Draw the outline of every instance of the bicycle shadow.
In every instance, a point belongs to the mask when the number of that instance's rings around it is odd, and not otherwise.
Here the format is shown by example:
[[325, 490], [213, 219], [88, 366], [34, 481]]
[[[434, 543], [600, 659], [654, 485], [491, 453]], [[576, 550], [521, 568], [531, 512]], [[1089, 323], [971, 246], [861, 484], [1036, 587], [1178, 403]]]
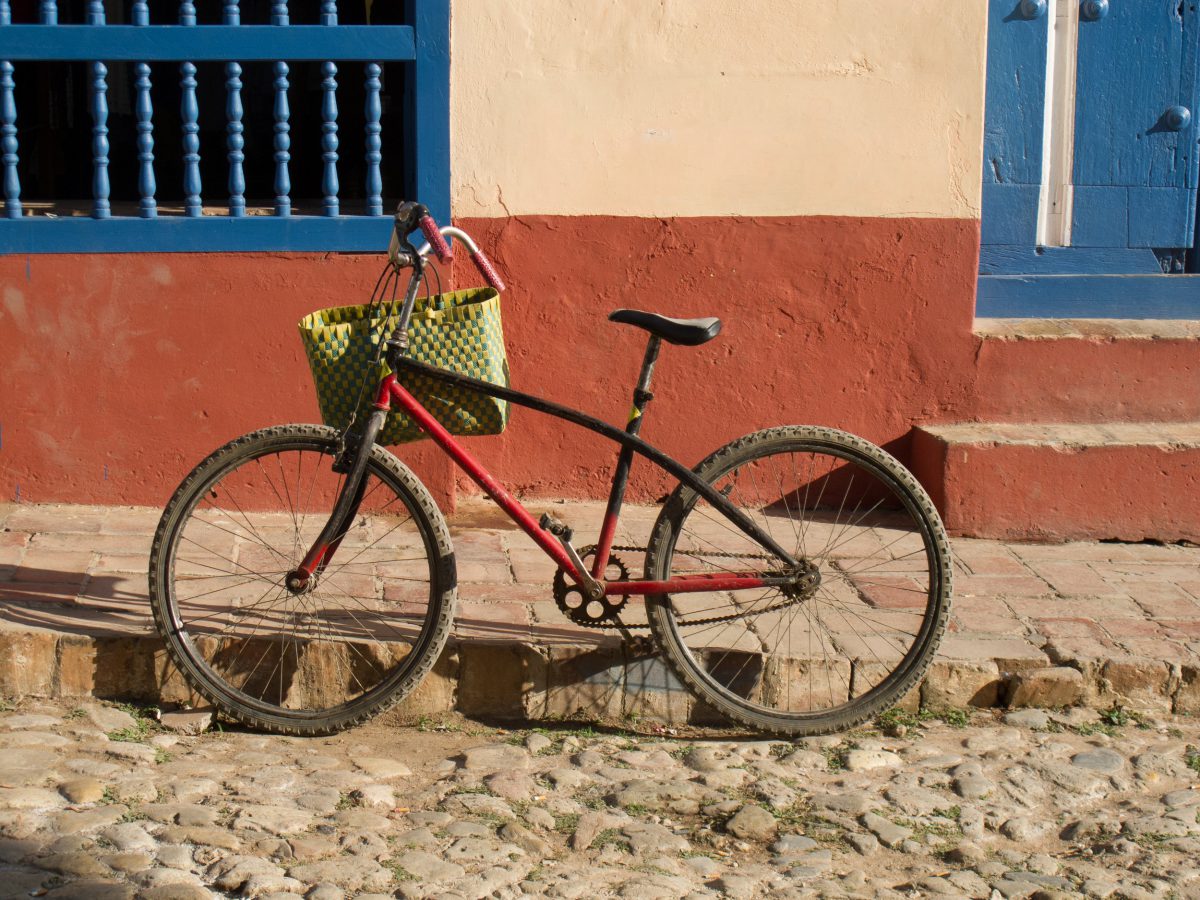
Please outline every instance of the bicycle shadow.
[[[631, 646], [613, 632], [581, 629], [565, 620], [561, 623], [508, 622], [481, 615], [462, 615], [455, 623], [471, 637], [451, 640], [431, 676], [448, 683], [448, 690], [421, 689], [399, 707], [417, 711], [429, 703], [429, 712], [451, 711], [538, 723], [580, 719], [629, 723], [652, 721], [668, 726], [721, 724], [720, 717], [697, 702], [658, 655], [639, 642]], [[169, 657], [155, 628], [144, 576], [120, 573], [91, 575], [51, 570], [26, 570], [21, 581], [0, 582], [0, 629], [21, 633], [30, 657], [26, 692], [64, 697], [85, 696], [163, 705], [208, 705], [190, 691]], [[470, 700], [471, 682], [488, 684], [483, 700]]]

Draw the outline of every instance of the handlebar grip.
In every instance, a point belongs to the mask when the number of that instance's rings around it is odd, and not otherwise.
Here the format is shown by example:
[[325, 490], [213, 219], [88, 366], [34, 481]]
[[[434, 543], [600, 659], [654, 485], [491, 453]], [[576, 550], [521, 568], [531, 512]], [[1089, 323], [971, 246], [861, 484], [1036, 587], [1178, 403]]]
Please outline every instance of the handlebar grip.
[[451, 262], [453, 258], [452, 251], [439, 229], [434, 219], [430, 215], [426, 214], [419, 219], [419, 227], [440, 262], [447, 263]]
[[506, 288], [505, 284], [490, 261], [484, 254], [481, 249], [476, 252], [471, 254], [471, 258], [482, 275], [489, 285], [499, 292], [503, 292]]

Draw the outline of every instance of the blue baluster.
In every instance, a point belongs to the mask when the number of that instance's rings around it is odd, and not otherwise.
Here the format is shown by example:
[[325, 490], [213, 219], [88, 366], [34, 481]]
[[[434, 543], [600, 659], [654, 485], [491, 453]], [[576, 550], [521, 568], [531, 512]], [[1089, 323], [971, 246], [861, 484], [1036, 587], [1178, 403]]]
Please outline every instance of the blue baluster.
[[365, 126], [365, 138], [367, 170], [366, 175], [367, 215], [383, 215], [381, 167], [381, 103], [380, 99], [381, 81], [381, 66], [376, 63], [368, 63], [365, 68], [366, 73]]
[[[156, 193], [156, 180], [154, 168], [154, 140], [153, 135], [150, 66], [144, 62], [135, 64], [135, 114], [137, 126], [138, 171], [139, 215], [143, 218], [157, 218]], [[132, 9], [132, 25], [141, 27], [149, 25], [149, 6], [145, 0], [135, 0]]]
[[57, 24], [58, 20], [57, 13], [57, 4], [56, 0], [42, 0], [39, 7], [41, 24]]
[[[274, 141], [275, 177], [274, 181], [275, 199], [275, 215], [285, 217], [291, 214], [289, 163], [290, 159], [290, 111], [288, 99], [288, 78], [289, 68], [286, 62], [280, 61], [274, 64], [274, 84], [275, 96], [273, 112], [274, 122]], [[271, 25], [286, 26], [290, 24], [288, 4], [284, 2], [273, 2], [271, 6]]]
[[336, 0], [324, 0], [321, 4], [320, 21], [320, 25], [337, 25], [338, 21], [337, 7]]
[[[241, 79], [242, 69], [239, 63], [230, 61], [225, 66], [227, 101], [226, 106], [227, 128], [227, 156], [229, 164], [229, 214], [234, 217], [245, 216], [245, 181], [243, 167], [244, 155], [243, 151], [244, 145], [243, 106], [241, 96], [242, 83]], [[223, 25], [240, 25], [240, 10], [238, 0], [231, 0], [224, 4]]]
[[[18, 147], [16, 121], [16, 109], [14, 93], [15, 86], [13, 76], [14, 69], [10, 61], [0, 61], [0, 146], [3, 152], [5, 213], [8, 218], [20, 218], [22, 214], [19, 179], [17, 170], [18, 156]], [[0, 0], [0, 26], [11, 25], [11, 8], [8, 0]]]
[[8, 218], [20, 218], [22, 214], [22, 206], [20, 200], [20, 184], [17, 170], [18, 158], [18, 147], [14, 90], [13, 67], [10, 61], [2, 61], [0, 65], [0, 134], [2, 141], [4, 173], [3, 182], [5, 201], [5, 213]]
[[145, 62], [136, 64], [135, 71], [137, 142], [139, 166], [138, 170], [139, 214], [142, 218], [153, 218], [157, 216], [155, 195], [156, 191], [156, 179], [154, 169], [154, 140], [153, 135], [150, 66]]
[[93, 62], [92, 67], [91, 100], [91, 113], [93, 121], [92, 135], [93, 169], [93, 217], [101, 219], [110, 217], [110, 187], [108, 171], [109, 157], [108, 159], [109, 146], [107, 121], [108, 115], [106, 75], [108, 70], [103, 62]]
[[337, 86], [336, 78], [337, 68], [333, 62], [324, 62], [322, 69], [323, 73], [322, 88], [323, 93], [322, 110], [322, 157], [324, 162], [322, 182], [324, 214], [328, 216], [336, 216], [339, 212], [339, 186], [337, 168], [339, 142], [338, 137], [336, 92]]
[[243, 169], [244, 127], [242, 123], [243, 109], [241, 97], [242, 82], [240, 78], [243, 69], [237, 62], [231, 62], [226, 65], [226, 79], [227, 101], [226, 107], [227, 125], [227, 140], [229, 168], [229, 214], [237, 218], [245, 214], [245, 181]]
[[[107, 68], [103, 62], [93, 62], [91, 67], [92, 73], [91, 96], [91, 111], [93, 122], [93, 218], [108, 218], [111, 214], [109, 198], [110, 186], [108, 169], [109, 159], [107, 85]], [[87, 25], [105, 25], [105, 12], [102, 0], [90, 0], [87, 4]]]
[[199, 113], [196, 95], [196, 66], [190, 62], [185, 62], [180, 65], [182, 90], [181, 111], [183, 138], [183, 160], [184, 164], [183, 183], [185, 198], [185, 215], [192, 217], [202, 216], [201, 188], [198, 117]]
[[181, 2], [179, 12], [179, 24], [185, 26], [193, 26], [197, 24], [195, 3], [189, 2]]
[[274, 64], [274, 79], [275, 98], [273, 114], [274, 119], [275, 199], [275, 214], [282, 217], [291, 216], [290, 190], [291, 186], [288, 168], [290, 157], [290, 123], [290, 112], [288, 100], [288, 65], [280, 60]]

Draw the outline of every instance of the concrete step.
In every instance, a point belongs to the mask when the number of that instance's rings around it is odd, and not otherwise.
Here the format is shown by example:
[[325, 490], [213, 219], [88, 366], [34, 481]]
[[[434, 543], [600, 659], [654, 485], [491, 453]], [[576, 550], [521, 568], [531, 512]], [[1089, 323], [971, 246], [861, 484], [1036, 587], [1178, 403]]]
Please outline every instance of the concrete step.
[[1092, 423], [1088, 424], [967, 423], [920, 427], [914, 430], [912, 453], [914, 471], [929, 491], [952, 534], [993, 539], [1167, 541], [1200, 542], [1200, 422]]

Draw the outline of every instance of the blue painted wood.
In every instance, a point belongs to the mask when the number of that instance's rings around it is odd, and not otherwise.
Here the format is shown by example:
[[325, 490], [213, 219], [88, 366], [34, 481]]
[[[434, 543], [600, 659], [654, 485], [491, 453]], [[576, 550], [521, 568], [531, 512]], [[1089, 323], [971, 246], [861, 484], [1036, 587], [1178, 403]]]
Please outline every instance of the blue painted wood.
[[94, 62], [91, 67], [92, 77], [90, 88], [91, 97], [90, 110], [93, 122], [92, 133], [93, 179], [93, 200], [92, 217], [98, 219], [108, 218], [111, 214], [110, 203], [110, 186], [108, 170], [109, 160], [107, 85], [107, 68], [103, 62]]
[[981, 241], [983, 245], [999, 244], [1006, 245], [1023, 243], [1033, 247], [1033, 223], [1036, 223], [1040, 189], [1038, 185], [993, 184], [985, 182], [982, 187], [982, 200], [983, 216], [981, 222]]
[[381, 66], [377, 63], [368, 63], [365, 67], [365, 103], [364, 116], [365, 120], [366, 176], [366, 211], [368, 215], [377, 216], [382, 214], [382, 181], [380, 165], [382, 160], [381, 115]]
[[[406, 79], [420, 102], [410, 103], [410, 124], [428, 131], [404, 152], [411, 165], [402, 191], [409, 196], [419, 196], [441, 221], [449, 221], [449, 0], [407, 0], [411, 26], [290, 26], [286, 2], [271, 3], [272, 26], [236, 26], [228, 15], [235, 2], [223, 2], [224, 25], [151, 26], [145, 0], [134, 0], [131, 26], [81, 25], [63, 28], [19, 24], [0, 30], [0, 59], [135, 61], [135, 111], [138, 130], [139, 191], [152, 216], [155, 210], [154, 153], [148, 62], [186, 60], [181, 65], [181, 118], [184, 124], [186, 217], [144, 218], [124, 217], [98, 222], [76, 218], [29, 218], [0, 224], [0, 252], [150, 252], [275, 249], [373, 251], [387, 245], [391, 221], [382, 214], [380, 81], [383, 61], [417, 60], [417, 29], [422, 29], [422, 51], [428, 54]], [[274, 62], [274, 153], [276, 169], [276, 217], [201, 216], [198, 164], [198, 109], [196, 105], [195, 62], [211, 60], [229, 63], [231, 59]], [[322, 111], [323, 123], [323, 162], [336, 164], [337, 145], [336, 72], [332, 60], [366, 62], [365, 128], [367, 160], [367, 216], [290, 216], [290, 75], [286, 60], [317, 60], [332, 66], [324, 70]], [[336, 14], [336, 4], [321, 3], [322, 24]], [[189, 22], [195, 4], [180, 4], [181, 19]], [[323, 192], [337, 201], [337, 192], [323, 176]], [[226, 122], [239, 121], [235, 113]]]
[[0, 145], [3, 151], [3, 164], [4, 168], [3, 181], [6, 217], [10, 219], [21, 219], [23, 212], [20, 197], [20, 185], [17, 168], [18, 162], [18, 143], [16, 123], [17, 113], [14, 95], [15, 87], [12, 62], [2, 61], [0, 65]]
[[[155, 197], [157, 187], [154, 164], [153, 109], [151, 95], [151, 69], [148, 63], [142, 61], [135, 64], [135, 116], [137, 124], [139, 217], [150, 219], [157, 217], [157, 207]], [[138, 0], [133, 3], [131, 19], [135, 27], [145, 27], [149, 26], [149, 6], [147, 0]]]
[[1075, 187], [1072, 223], [1072, 245], [1078, 247], [1092, 247], [1125, 248], [1129, 246], [1128, 213], [1128, 187], [1080, 186]]
[[226, 64], [226, 80], [227, 156], [229, 164], [228, 188], [229, 192], [229, 215], [234, 216], [241, 216], [245, 214], [245, 182], [243, 166], [244, 128], [242, 123], [243, 111], [241, 96], [242, 83], [241, 79], [242, 67], [236, 62], [231, 62]]
[[[97, 219], [108, 218], [111, 214], [110, 201], [109, 158], [107, 86], [107, 68], [104, 63], [96, 61], [91, 64], [90, 111], [93, 122], [92, 133], [93, 174], [93, 203], [92, 216]], [[86, 11], [87, 23], [91, 26], [105, 26], [105, 12], [102, 0], [88, 0]]]
[[[322, 68], [322, 154], [323, 162], [322, 185], [324, 215], [329, 216], [339, 215], [339, 184], [337, 168], [339, 142], [338, 137], [336, 91], [337, 87], [336, 76], [338, 67], [331, 61], [326, 61]], [[319, 21], [322, 26], [336, 26], [338, 20], [336, 4], [333, 0], [321, 0]]]
[[1129, 247], [1155, 247], [1159, 248], [1189, 246], [1177, 243], [1180, 236], [1191, 232], [1195, 218], [1196, 191], [1186, 188], [1144, 188], [1130, 187], [1128, 193]]
[[154, 252], [223, 252], [275, 250], [363, 252], [379, 252], [386, 248], [391, 232], [391, 217], [345, 216], [333, 218], [321, 216], [247, 216], [237, 219], [224, 216], [206, 216], [198, 218], [165, 217], [149, 220], [122, 216], [99, 222], [84, 218], [65, 217], [58, 219], [27, 216], [19, 222], [0, 221], [0, 253], [69, 253], [92, 252], [119, 253]]
[[103, 27], [76, 25], [68, 27], [16, 24], [0, 31], [0, 58], [15, 61], [53, 60], [70, 61], [177, 61], [185, 57], [193, 61], [226, 61], [232, 56], [241, 61], [272, 61], [282, 58], [292, 61], [388, 61], [413, 60], [415, 53], [413, 29], [409, 26], [372, 26], [340, 25], [336, 29], [313, 25], [282, 27], [271, 25], [201, 25], [185, 29], [171, 25], [111, 25]]
[[[1190, 215], [1197, 175], [1196, 131], [1193, 123], [1171, 122], [1172, 107], [1194, 107], [1197, 24], [1195, 6], [1175, 0], [1141, 0], [1113, 4], [1103, 17], [1082, 19], [1079, 30], [1074, 181], [1076, 186], [1073, 243], [1099, 246], [1188, 247], [1193, 238]], [[1175, 188], [1175, 193], [1136, 194], [1144, 188]], [[1102, 220], [1116, 217], [1122, 225]]]
[[984, 182], [1004, 184], [1036, 184], [1040, 182], [1042, 146], [1047, 18], [1027, 19], [1014, 0], [989, 0], [989, 35], [987, 67]]
[[[983, 243], [1035, 242], [1038, 186], [1041, 180], [1047, 33], [1050, 16], [1029, 17], [1018, 0], [988, 0], [988, 47], [984, 146]], [[989, 190], [993, 186], [1018, 189]]]
[[324, 215], [335, 216], [339, 214], [339, 185], [337, 167], [339, 142], [338, 137], [336, 92], [337, 86], [336, 77], [337, 69], [335, 63], [327, 61], [322, 66], [322, 139], [321, 143], [323, 164], [322, 185]]
[[1017, 318], [1046, 316], [1051, 309], [1054, 316], [1069, 318], [1112, 318], [1177, 319], [1200, 318], [1200, 275], [1114, 275], [980, 276], [975, 315], [982, 317]]
[[39, 21], [45, 25], [56, 25], [58, 20], [57, 13], [57, 4], [56, 0], [42, 0], [39, 4]]
[[450, 156], [449, 92], [450, 88], [450, 0], [405, 0], [406, 19], [414, 26], [417, 57], [409, 78], [406, 111], [409, 127], [405, 130], [415, 141], [406, 154], [409, 166], [409, 196], [425, 204], [439, 223], [449, 223], [451, 219], [449, 180]]
[[137, 126], [139, 213], [142, 218], [155, 218], [157, 214], [155, 195], [156, 191], [156, 180], [154, 168], [154, 139], [153, 134], [150, 67], [147, 63], [138, 63], [135, 67], [135, 88], [136, 92], [135, 111]]
[[1109, 273], [1120, 274], [1162, 274], [1160, 263], [1154, 253], [1148, 249], [1039, 248], [1024, 244], [1015, 246], [985, 246], [981, 248], [980, 275], [1076, 275]]
[[182, 141], [184, 170], [183, 174], [184, 208], [186, 216], [197, 217], [202, 215], [200, 160], [200, 147], [198, 118], [199, 112], [196, 94], [196, 66], [191, 62], [185, 62], [180, 65], [181, 79], [181, 116], [183, 137]]
[[[22, 206], [20, 200], [20, 186], [17, 168], [19, 159], [16, 122], [17, 116], [14, 92], [15, 84], [13, 76], [14, 69], [10, 61], [0, 61], [0, 148], [3, 152], [2, 162], [4, 167], [3, 182], [6, 218], [16, 219], [22, 217]], [[11, 26], [11, 8], [9, 0], [0, 0], [0, 26]]]
[[185, 26], [194, 26], [197, 24], [195, 3], [190, 2], [180, 2], [179, 14], [178, 15], [179, 24]]
[[[241, 79], [242, 69], [238, 63], [231, 61], [225, 66], [226, 82], [227, 156], [229, 164], [229, 215], [236, 217], [245, 216], [245, 182], [243, 166], [244, 128], [242, 121], [244, 112], [241, 97], [242, 83]], [[240, 11], [239, 0], [226, 1], [223, 8], [223, 24], [229, 26], [240, 26]]]
[[290, 158], [290, 110], [288, 96], [289, 83], [288, 79], [289, 67], [285, 62], [277, 61], [274, 67], [274, 136], [273, 140], [275, 167], [274, 189], [275, 193], [275, 216], [287, 217], [291, 214], [289, 162]]

